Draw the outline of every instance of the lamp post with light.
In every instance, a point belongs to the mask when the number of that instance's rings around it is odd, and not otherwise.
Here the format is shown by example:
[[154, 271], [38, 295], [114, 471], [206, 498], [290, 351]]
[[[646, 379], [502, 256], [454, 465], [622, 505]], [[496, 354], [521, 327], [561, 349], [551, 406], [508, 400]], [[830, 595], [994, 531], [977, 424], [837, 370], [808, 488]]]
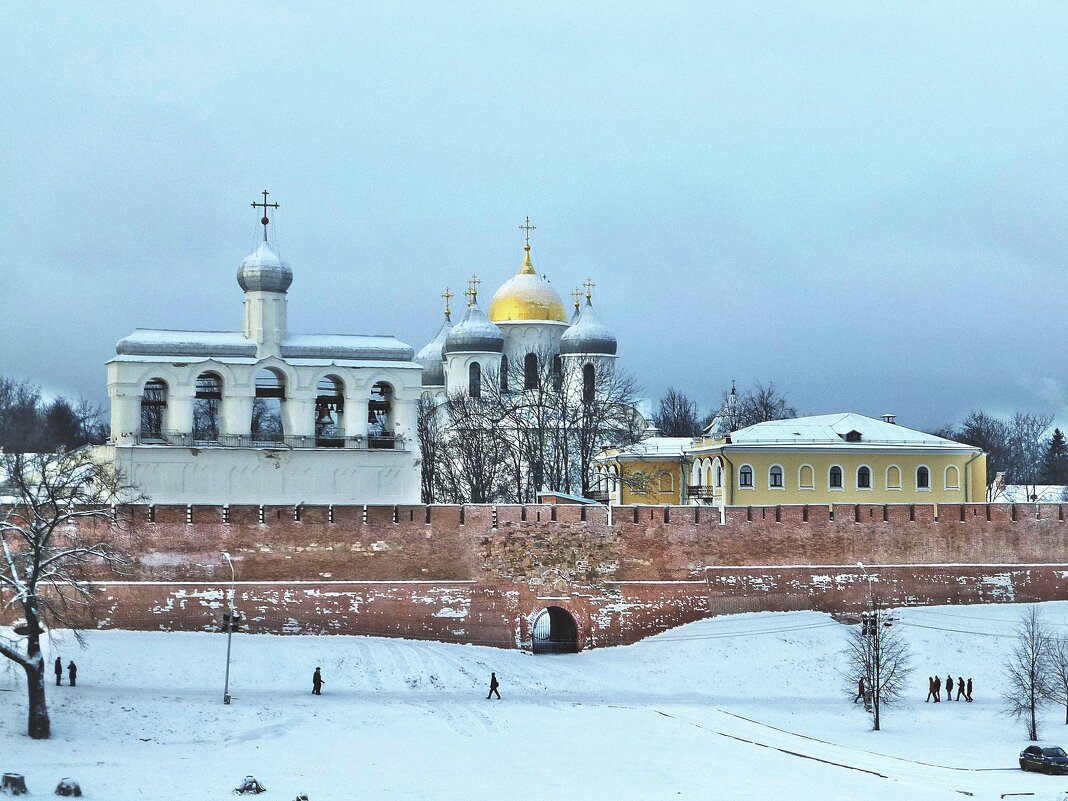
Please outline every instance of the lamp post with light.
[[233, 563], [229, 553], [221, 552], [231, 569], [231, 586], [229, 596], [229, 611], [226, 616], [227, 634], [227, 643], [226, 666], [223, 700], [224, 704], [230, 704], [231, 698], [228, 690], [230, 667], [232, 633], [234, 628], [235, 614], [234, 603], [236, 575]]

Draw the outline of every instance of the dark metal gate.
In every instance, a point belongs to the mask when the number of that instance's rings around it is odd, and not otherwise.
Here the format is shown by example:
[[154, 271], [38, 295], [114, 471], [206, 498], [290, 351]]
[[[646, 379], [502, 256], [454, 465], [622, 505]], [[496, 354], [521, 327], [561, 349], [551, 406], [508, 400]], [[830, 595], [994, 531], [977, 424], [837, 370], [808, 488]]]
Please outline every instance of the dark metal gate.
[[532, 627], [532, 645], [534, 654], [578, 653], [578, 645], [577, 626], [573, 617], [561, 607], [553, 606], [542, 610], [536, 618]]

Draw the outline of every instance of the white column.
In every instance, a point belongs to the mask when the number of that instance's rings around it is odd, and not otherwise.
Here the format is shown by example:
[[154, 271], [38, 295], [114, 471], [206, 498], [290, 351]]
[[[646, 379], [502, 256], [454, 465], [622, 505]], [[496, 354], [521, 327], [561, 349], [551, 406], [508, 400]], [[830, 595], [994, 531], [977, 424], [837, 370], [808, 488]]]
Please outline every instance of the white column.
[[232, 395], [228, 394], [223, 399], [220, 410], [220, 424], [221, 434], [233, 436], [249, 436], [251, 429], [253, 398], [251, 394]]
[[185, 434], [191, 433], [193, 429], [193, 420], [194, 390], [190, 387], [169, 387], [168, 391], [166, 413], [163, 423], [164, 430]]

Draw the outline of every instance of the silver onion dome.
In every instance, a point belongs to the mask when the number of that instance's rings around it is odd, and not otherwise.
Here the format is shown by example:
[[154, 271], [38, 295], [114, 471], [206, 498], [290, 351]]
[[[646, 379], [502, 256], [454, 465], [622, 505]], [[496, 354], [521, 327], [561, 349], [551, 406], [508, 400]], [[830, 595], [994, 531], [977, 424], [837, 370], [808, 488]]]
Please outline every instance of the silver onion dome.
[[617, 350], [617, 341], [615, 336], [599, 318], [594, 310], [592, 302], [588, 299], [577, 321], [562, 334], [558, 351], [562, 354], [584, 354], [615, 355]]
[[500, 328], [489, 320], [477, 304], [468, 306], [463, 320], [451, 329], [446, 338], [444, 353], [469, 352], [490, 352], [499, 353], [503, 352], [503, 336]]
[[447, 337], [453, 326], [450, 320], [447, 316], [435, 337], [417, 354], [416, 360], [422, 367], [422, 387], [435, 387], [444, 386], [445, 382], [444, 363], [444, 350]]
[[257, 249], [242, 261], [237, 274], [238, 283], [244, 291], [286, 292], [292, 283], [293, 275], [289, 266], [272, 250], [267, 242], [263, 241]]

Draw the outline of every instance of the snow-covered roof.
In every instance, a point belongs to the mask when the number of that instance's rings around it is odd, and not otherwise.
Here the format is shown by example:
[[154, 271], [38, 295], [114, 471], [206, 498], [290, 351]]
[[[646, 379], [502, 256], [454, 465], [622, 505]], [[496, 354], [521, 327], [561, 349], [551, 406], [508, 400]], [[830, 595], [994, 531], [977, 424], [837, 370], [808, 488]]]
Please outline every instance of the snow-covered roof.
[[[888, 446], [888, 445], [954, 449], [971, 447], [947, 439], [892, 423], [854, 413], [838, 413], [763, 422], [736, 431], [731, 434], [731, 443], [739, 445], [792, 444], [850, 446], [857, 447]], [[860, 436], [852, 438], [847, 437], [854, 432]]]
[[[257, 345], [239, 332], [162, 330], [158, 329], [138, 329], [118, 342], [115, 350], [119, 357], [138, 357], [229, 358], [256, 359]], [[286, 359], [411, 361], [414, 354], [411, 347], [391, 336], [333, 335], [291, 335], [281, 345], [281, 356]], [[115, 361], [137, 361], [138, 359], [120, 358]]]
[[681, 458], [694, 440], [689, 437], [649, 437], [633, 445], [620, 449], [614, 458], [636, 458], [640, 459], [661, 457], [666, 458]]
[[256, 357], [257, 345], [239, 332], [207, 331], [186, 331], [137, 328], [134, 332], [120, 340], [116, 346], [116, 353], [121, 356], [127, 355], [150, 356], [235, 356]]

